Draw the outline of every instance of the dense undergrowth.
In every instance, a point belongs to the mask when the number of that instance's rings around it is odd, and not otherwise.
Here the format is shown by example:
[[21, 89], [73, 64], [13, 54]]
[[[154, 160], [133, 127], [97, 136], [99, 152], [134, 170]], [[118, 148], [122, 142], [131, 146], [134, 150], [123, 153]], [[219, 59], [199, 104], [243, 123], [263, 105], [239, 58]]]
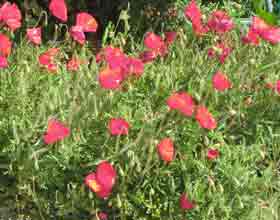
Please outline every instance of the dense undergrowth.
[[[145, 71], [140, 78], [130, 78], [124, 82], [120, 90], [106, 90], [101, 88], [98, 79], [101, 64], [97, 64], [88, 43], [82, 47], [70, 41], [55, 42], [50, 41], [36, 47], [28, 42], [20, 31], [13, 39], [17, 40], [9, 60], [9, 67], [0, 71], [0, 219], [97, 219], [97, 213], [106, 211], [109, 219], [136, 219], [140, 220], [161, 219], [233, 219], [249, 220], [254, 219], [275, 220], [279, 218], [280, 181], [279, 176], [280, 161], [279, 136], [279, 94], [273, 89], [267, 88], [267, 84], [276, 82], [279, 78], [280, 67], [279, 60], [280, 47], [263, 42], [257, 47], [243, 44], [240, 39], [246, 28], [237, 21], [247, 13], [243, 7], [230, 2], [223, 5], [211, 4], [202, 7], [203, 13], [207, 15], [218, 7], [225, 9], [236, 23], [236, 28], [222, 39], [234, 49], [224, 64], [220, 64], [217, 60], [208, 58], [208, 50], [219, 41], [217, 36], [211, 33], [203, 37], [195, 36], [190, 23], [184, 16], [184, 7], [188, 1], [178, 1], [173, 5], [176, 13], [168, 19], [141, 14], [138, 20], [134, 17], [129, 18], [127, 12], [122, 12], [120, 22], [124, 23], [122, 32], [117, 32], [113, 23], [108, 25], [103, 36], [103, 43], [122, 48], [128, 55], [135, 56], [144, 50], [143, 41], [144, 32], [155, 30], [159, 33], [168, 30], [177, 32], [177, 40], [170, 46], [167, 57], [161, 57], [151, 63], [145, 64]], [[217, 128], [209, 131], [200, 127], [194, 118], [185, 117], [177, 111], [171, 111], [165, 102], [171, 94], [177, 91], [186, 91], [194, 98], [195, 102], [206, 106], [217, 122]], [[111, 196], [104, 200], [99, 198], [84, 185], [84, 178], [103, 160], [111, 161], [117, 172], [117, 179]], [[53, 145], [46, 145], [42, 138], [47, 128], [47, 123], [50, 118], [57, 118], [71, 128], [71, 136]], [[50, 73], [38, 64], [38, 57], [50, 47], [62, 48], [56, 74]], [[174, 160], [168, 164], [159, 159], [156, 147], [160, 140], [166, 137], [172, 138], [176, 151]], [[127, 136], [112, 136], [108, 131], [108, 121], [116, 117], [125, 118], [131, 126]], [[232, 84], [232, 88], [222, 92], [213, 89], [212, 77], [218, 70], [226, 74]], [[67, 71], [64, 61], [70, 59], [73, 53], [82, 60], [90, 60], [89, 65], [81, 65], [77, 72]], [[183, 192], [195, 203], [195, 208], [187, 211], [180, 210], [179, 199]], [[220, 155], [214, 160], [209, 160], [206, 155], [209, 148], [219, 149]]]

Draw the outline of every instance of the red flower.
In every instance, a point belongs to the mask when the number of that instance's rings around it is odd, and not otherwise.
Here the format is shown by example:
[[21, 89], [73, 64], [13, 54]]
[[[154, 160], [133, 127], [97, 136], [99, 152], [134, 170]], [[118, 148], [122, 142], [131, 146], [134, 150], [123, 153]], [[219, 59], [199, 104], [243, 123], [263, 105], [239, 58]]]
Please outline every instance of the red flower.
[[152, 32], [147, 32], [144, 41], [145, 46], [150, 49], [155, 51], [159, 51], [164, 45], [164, 43], [163, 39], [159, 36]]
[[49, 9], [53, 15], [62, 21], [65, 22], [68, 20], [67, 10], [67, 6], [64, 0], [51, 0], [50, 4], [49, 5]]
[[196, 115], [196, 119], [198, 123], [199, 123], [201, 127], [206, 129], [211, 130], [215, 129], [217, 127], [217, 123], [215, 119], [205, 106], [200, 105], [200, 106], [197, 107]]
[[113, 166], [109, 163], [106, 161], [104, 161], [99, 164], [98, 164], [97, 168], [96, 173], [93, 172], [86, 176], [85, 180], [85, 184], [100, 198], [104, 198], [108, 197], [111, 193], [112, 189], [115, 184], [116, 180], [116, 172]]
[[127, 57], [122, 51], [120, 48], [116, 48], [109, 46], [104, 49], [104, 58], [105, 60], [108, 64], [111, 69], [120, 68], [123, 70], [127, 69], [126, 68], [127, 62]]
[[18, 7], [15, 3], [12, 4], [8, 2], [5, 2], [0, 9], [0, 23], [1, 21], [4, 22], [13, 32], [21, 26], [21, 20], [22, 18], [21, 13]]
[[112, 135], [116, 136], [119, 135], [128, 135], [129, 130], [130, 126], [128, 122], [121, 118], [115, 118], [111, 119], [109, 123], [109, 127], [108, 127], [111, 134]]
[[263, 39], [272, 44], [275, 44], [280, 43], [280, 28], [272, 27], [270, 28], [265, 31], [263, 31], [261, 35], [262, 39]]
[[227, 76], [222, 73], [223, 72], [217, 71], [213, 77], [212, 80], [212, 84], [215, 89], [219, 91], [224, 91], [228, 89], [232, 86], [230, 81], [228, 80]]
[[139, 77], [143, 74], [144, 70], [144, 64], [141, 59], [130, 57], [127, 60], [127, 72], [130, 74], [134, 74]]
[[187, 193], [183, 193], [180, 198], [180, 208], [184, 210], [190, 210], [194, 208], [196, 207], [194, 206], [196, 206], [194, 202], [189, 200], [186, 194]]
[[146, 63], [154, 61], [157, 57], [158, 55], [156, 51], [145, 51], [139, 55], [139, 58], [143, 61], [141, 62]]
[[172, 31], [170, 32], [165, 32], [165, 43], [166, 45], [170, 45], [176, 40], [177, 34], [176, 32]]
[[107, 213], [103, 212], [98, 212], [97, 217], [98, 215], [98, 220], [107, 220], [108, 218], [108, 217]]
[[37, 27], [39, 28], [31, 28], [27, 29], [27, 36], [28, 40], [32, 42], [37, 45], [41, 44], [42, 41], [41, 36], [41, 27]]
[[232, 20], [227, 14], [227, 13], [223, 11], [217, 10], [218, 11], [214, 11], [209, 19], [207, 24], [209, 28], [213, 31], [218, 32], [216, 33], [221, 34], [229, 31], [233, 29], [234, 28], [234, 24]]
[[70, 29], [70, 34], [73, 39], [82, 45], [85, 43], [86, 39], [85, 33], [83, 31], [83, 27], [81, 26], [72, 26]]
[[107, 191], [111, 191], [114, 185], [115, 185], [116, 179], [116, 175], [117, 175], [115, 170], [113, 166], [109, 163], [107, 161], [103, 161], [97, 166], [96, 173], [96, 179], [99, 184], [103, 186], [101, 187]]
[[251, 27], [251, 30], [257, 34], [261, 35], [264, 31], [268, 30], [271, 26], [265, 22], [265, 21], [258, 17], [254, 16], [252, 20], [252, 23], [250, 29]]
[[193, 115], [195, 106], [194, 102], [192, 98], [188, 93], [184, 92], [179, 92], [172, 94], [167, 100], [167, 105], [171, 108], [169, 109], [174, 109], [179, 111], [184, 115], [189, 117]]
[[119, 88], [123, 80], [123, 74], [120, 68], [111, 69], [110, 67], [106, 67], [106, 68], [101, 71], [100, 70], [99, 77], [99, 82], [102, 88], [107, 89], [115, 89]]
[[280, 80], [277, 80], [276, 85], [276, 90], [279, 95], [280, 93]]
[[8, 37], [5, 35], [1, 33], [0, 34], [0, 56], [8, 57], [10, 55], [11, 51], [12, 44]]
[[8, 66], [8, 62], [6, 57], [0, 55], [0, 69], [7, 68]]
[[207, 156], [208, 160], [213, 160], [219, 157], [220, 153], [219, 155], [219, 150], [215, 149], [209, 149], [207, 153]]
[[96, 178], [96, 174], [93, 172], [88, 175], [87, 175], [85, 179], [85, 183], [92, 191], [96, 193], [96, 195], [100, 198], [104, 198], [108, 197], [111, 193], [111, 191], [109, 191], [104, 188], [103, 187], [97, 180]]
[[157, 150], [160, 157], [160, 158], [166, 162], [170, 162], [174, 159], [174, 155], [175, 153], [173, 141], [169, 138], [165, 138], [160, 141], [160, 142], [157, 146]]
[[54, 59], [58, 52], [59, 52], [59, 48], [52, 48], [48, 50], [39, 56], [39, 63], [49, 70], [51, 72], [56, 72], [57, 70], [57, 66], [54, 62]]
[[82, 13], [78, 13], [76, 17], [76, 26], [80, 26], [82, 27], [84, 32], [96, 32], [98, 27], [98, 24], [95, 18], [91, 15], [85, 12], [80, 12]]
[[250, 28], [246, 36], [242, 37], [242, 42], [245, 44], [259, 45], [259, 38], [258, 34], [254, 32], [252, 28]]
[[199, 36], [203, 35], [208, 32], [208, 28], [203, 26], [202, 21], [202, 17], [201, 12], [198, 6], [197, 5], [195, 0], [193, 0], [186, 6], [185, 11], [185, 16], [192, 22], [192, 26], [195, 33]]
[[62, 140], [70, 135], [70, 129], [68, 128], [60, 122], [59, 121], [55, 119], [51, 119], [50, 121], [49, 119], [47, 131], [43, 138], [45, 143], [48, 144], [52, 144], [57, 142], [61, 140]]

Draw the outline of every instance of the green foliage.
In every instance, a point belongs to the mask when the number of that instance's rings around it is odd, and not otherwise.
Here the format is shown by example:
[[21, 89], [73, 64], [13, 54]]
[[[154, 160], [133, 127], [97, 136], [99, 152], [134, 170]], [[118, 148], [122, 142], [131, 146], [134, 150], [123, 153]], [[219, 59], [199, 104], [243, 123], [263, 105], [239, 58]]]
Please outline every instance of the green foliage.
[[[235, 32], [229, 40], [235, 50], [225, 65], [221, 66], [215, 61], [207, 59], [207, 50], [215, 41], [213, 35], [201, 40], [194, 37], [188, 24], [180, 20], [168, 23], [169, 27], [178, 31], [179, 36], [166, 59], [162, 59], [146, 66], [144, 75], [138, 80], [130, 80], [124, 85], [124, 89], [115, 92], [102, 90], [97, 81], [98, 68], [94, 62], [89, 66], [84, 66], [76, 73], [69, 73], [61, 62], [58, 74], [49, 74], [38, 66], [38, 55], [55, 44], [35, 47], [23, 40], [17, 46], [9, 60], [11, 67], [0, 72], [0, 200], [0, 219], [67, 219], [96, 219], [95, 214], [101, 210], [107, 211], [111, 219], [131, 219], [146, 220], [157, 219], [224, 220], [279, 219], [280, 182], [279, 177], [280, 145], [279, 132], [279, 96], [271, 91], [264, 88], [265, 81], [273, 82], [279, 79], [280, 66], [278, 61], [280, 46], [272, 47], [264, 43], [258, 48], [252, 48], [241, 44], [239, 33]], [[218, 120], [218, 127], [215, 131], [207, 132], [198, 127], [194, 120], [185, 118], [178, 113], [169, 111], [165, 100], [174, 91], [187, 90], [197, 101], [206, 105]], [[97, 163], [106, 159], [113, 163], [118, 173], [117, 183], [111, 197], [105, 201], [100, 200], [83, 185], [83, 177], [95, 169]], [[67, 123], [71, 128], [71, 137], [50, 147], [43, 144], [42, 137], [46, 130], [47, 122], [50, 117], [55, 117]], [[115, 46], [125, 47], [130, 54], [140, 52], [144, 48], [127, 29], [124, 33], [112, 34], [114, 27], [110, 26], [105, 33]], [[168, 135], [175, 141], [176, 159], [168, 165], [159, 160], [155, 146], [160, 139]], [[132, 126], [130, 134], [126, 137], [111, 137], [107, 130], [108, 120], [112, 117], [124, 117]], [[234, 85], [232, 89], [224, 93], [215, 92], [211, 85], [211, 78], [218, 68], [227, 73]], [[180, 210], [178, 203], [181, 192], [186, 192], [197, 204], [197, 208], [185, 213]], [[221, 151], [221, 157], [215, 161], [209, 161], [205, 158], [208, 147], [216, 147]], [[82, 59], [93, 59], [93, 53], [84, 47], [74, 52]], [[73, 48], [65, 42], [60, 45], [64, 54]], [[127, 21], [124, 13], [122, 21]], [[129, 40], [129, 45], [122, 39]]]

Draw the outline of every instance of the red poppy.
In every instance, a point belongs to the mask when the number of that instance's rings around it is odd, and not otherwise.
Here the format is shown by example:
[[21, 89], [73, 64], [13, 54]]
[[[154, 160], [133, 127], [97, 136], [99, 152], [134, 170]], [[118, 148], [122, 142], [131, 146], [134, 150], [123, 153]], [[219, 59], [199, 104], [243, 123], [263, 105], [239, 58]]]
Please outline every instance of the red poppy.
[[208, 160], [213, 160], [219, 157], [220, 154], [218, 149], [208, 149], [207, 156]]
[[199, 36], [203, 35], [208, 32], [208, 28], [203, 26], [202, 21], [202, 15], [200, 10], [198, 6], [197, 5], [195, 0], [193, 0], [186, 6], [185, 11], [185, 16], [191, 21], [194, 32]]
[[60, 122], [59, 121], [55, 119], [51, 119], [50, 121], [49, 119], [47, 131], [43, 138], [45, 143], [48, 144], [52, 144], [57, 142], [61, 140], [62, 140], [70, 135], [70, 129]]
[[169, 31], [171, 32], [165, 32], [164, 36], [165, 34], [165, 38], [164, 41], [165, 39], [165, 44], [170, 45], [175, 41], [177, 36], [177, 32], [173, 31]]
[[67, 6], [64, 0], [51, 0], [50, 4], [49, 5], [49, 9], [53, 15], [62, 21], [65, 22], [68, 20], [67, 10]]
[[70, 29], [70, 34], [73, 39], [82, 45], [85, 43], [86, 39], [85, 33], [83, 32], [83, 28], [84, 27], [80, 26], [75, 25], [77, 26], [72, 26]]
[[76, 26], [80, 26], [82, 27], [84, 32], [96, 32], [98, 27], [98, 24], [95, 18], [91, 15], [85, 12], [80, 12], [82, 13], [78, 13], [76, 17]]
[[169, 138], [165, 138], [160, 141], [160, 142], [157, 146], [157, 150], [160, 157], [160, 158], [166, 162], [170, 162], [174, 159], [174, 155], [175, 153], [173, 141]]
[[271, 26], [265, 22], [265, 21], [260, 18], [256, 16], [255, 16], [252, 18], [252, 22], [250, 27], [252, 31], [256, 33], [257, 34], [261, 35], [264, 31], [268, 30]]
[[6, 57], [0, 55], [0, 69], [7, 68], [8, 66], [8, 62]]
[[111, 46], [109, 46], [104, 49], [104, 58], [105, 60], [108, 64], [111, 69], [120, 68], [123, 70], [127, 69], [126, 68], [127, 62], [127, 57], [120, 48], [115, 48]]
[[57, 54], [58, 54], [59, 50], [59, 48], [52, 48], [48, 50], [39, 56], [39, 63], [49, 70], [51, 72], [56, 72], [57, 70], [57, 66], [54, 62], [54, 59]]
[[167, 105], [168, 105], [170, 109], [174, 109], [179, 111], [184, 115], [189, 117], [193, 115], [195, 107], [195, 104], [192, 98], [188, 93], [184, 92], [179, 92], [172, 94], [167, 100]]
[[10, 2], [5, 2], [0, 9], [0, 22], [4, 22], [13, 32], [21, 26], [21, 20], [22, 18], [21, 13], [18, 7], [15, 3], [11, 4]]
[[199, 123], [201, 127], [206, 129], [211, 130], [215, 129], [217, 127], [217, 123], [215, 119], [205, 106], [200, 105], [200, 106], [197, 107], [196, 115], [196, 119], [198, 123]]
[[109, 67], [107, 67], [100, 71], [98, 79], [99, 79], [99, 82], [102, 88], [107, 89], [117, 89], [120, 87], [123, 80], [123, 74], [121, 69], [119, 68], [112, 69]]
[[0, 34], [0, 56], [8, 57], [10, 55], [11, 51], [12, 44], [8, 37], [5, 35], [1, 33]]
[[88, 175], [87, 175], [85, 179], [85, 183], [92, 191], [96, 193], [96, 195], [100, 198], [104, 198], [108, 197], [111, 193], [111, 191], [109, 191], [103, 188], [103, 186], [98, 182], [96, 178], [96, 174], [93, 172]]
[[275, 44], [280, 43], [280, 28], [272, 27], [270, 28], [265, 31], [263, 31], [261, 35], [262, 39], [263, 39], [268, 42], [272, 44]]
[[114, 118], [110, 120], [109, 125], [108, 127], [111, 134], [112, 135], [116, 136], [119, 135], [128, 135], [129, 130], [130, 126], [128, 122], [121, 118]]
[[207, 24], [209, 28], [213, 31], [218, 32], [216, 33], [221, 34], [229, 31], [233, 29], [234, 28], [234, 24], [232, 20], [227, 14], [227, 13], [223, 11], [217, 10], [218, 11], [214, 11], [209, 19]]
[[130, 74], [134, 74], [139, 77], [140, 76], [143, 74], [144, 70], [144, 64], [141, 59], [130, 57], [129, 57], [127, 61], [127, 72]]
[[116, 180], [116, 172], [113, 166], [109, 163], [106, 161], [104, 161], [99, 164], [98, 164], [97, 168], [96, 173], [93, 172], [86, 176], [85, 180], [85, 184], [100, 198], [104, 198], [108, 197], [111, 193], [112, 189], [115, 184]]
[[150, 49], [155, 51], [159, 51], [161, 47], [162, 48], [164, 44], [164, 43], [163, 39], [159, 36], [152, 32], [147, 32], [144, 41], [145, 46]]
[[183, 193], [180, 197], [180, 208], [184, 210], [190, 210], [194, 208], [196, 207], [194, 206], [196, 206], [194, 202], [189, 200], [186, 194], [187, 193]]
[[276, 85], [275, 87], [278, 94], [280, 94], [280, 80], [277, 80]]
[[111, 164], [106, 161], [104, 161], [99, 164], [98, 165], [96, 171], [96, 179], [99, 184], [103, 186], [101, 187], [107, 191], [111, 191], [113, 187], [115, 184], [116, 180], [116, 176], [117, 176], [116, 172], [114, 168]]
[[139, 55], [139, 58], [143, 61], [141, 62], [146, 63], [154, 61], [157, 57], [158, 55], [156, 51], [152, 51], [146, 50], [148, 51], [145, 51]]
[[108, 218], [108, 217], [107, 213], [103, 212], [98, 212], [97, 217], [98, 215], [98, 220], [107, 220]]
[[41, 44], [42, 40], [41, 35], [41, 27], [37, 27], [39, 28], [31, 28], [27, 29], [27, 37], [29, 41], [37, 45]]
[[212, 78], [212, 84], [215, 89], [219, 91], [224, 91], [228, 89], [232, 86], [230, 81], [229, 80], [226, 75], [219, 71], [217, 71]]
[[245, 44], [259, 45], [259, 38], [258, 34], [254, 32], [252, 28], [249, 28], [249, 30], [247, 34], [247, 35], [242, 37], [242, 42]]

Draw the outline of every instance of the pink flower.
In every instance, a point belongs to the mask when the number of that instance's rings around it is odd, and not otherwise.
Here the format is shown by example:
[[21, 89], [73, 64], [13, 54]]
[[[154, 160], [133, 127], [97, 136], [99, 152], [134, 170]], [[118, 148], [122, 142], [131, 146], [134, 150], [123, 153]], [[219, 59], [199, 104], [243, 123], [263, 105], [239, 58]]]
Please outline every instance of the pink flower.
[[170, 45], [175, 41], [177, 36], [177, 32], [171, 31], [169, 32], [165, 32], [165, 44], [169, 46]]
[[100, 71], [98, 79], [99, 79], [99, 82], [102, 88], [107, 89], [118, 89], [123, 81], [123, 73], [120, 68], [111, 69], [110, 67], [106, 67], [106, 68]]
[[67, 10], [67, 6], [64, 0], [51, 0], [50, 4], [49, 5], [49, 9], [53, 15], [62, 21], [65, 22], [68, 20]]
[[1, 33], [0, 34], [0, 56], [8, 57], [9, 56], [11, 52], [12, 44], [9, 38], [5, 35]]
[[158, 55], [156, 51], [152, 51], [146, 50], [148, 51], [145, 51], [139, 55], [139, 58], [143, 61], [141, 62], [146, 63], [154, 61], [157, 57]]
[[261, 35], [262, 39], [263, 39], [268, 42], [272, 44], [275, 44], [280, 43], [280, 28], [272, 27], [270, 28], [265, 31], [263, 31]]
[[80, 12], [82, 13], [78, 13], [76, 17], [76, 26], [81, 26], [84, 32], [96, 32], [98, 27], [98, 24], [95, 18], [91, 15], [85, 12]]
[[219, 155], [219, 150], [215, 149], [208, 149], [207, 156], [208, 160], [213, 160], [219, 157], [220, 153]]
[[103, 212], [98, 212], [98, 214], [97, 215], [99, 219], [97, 220], [107, 220], [108, 218], [108, 217], [107, 213]]
[[206, 129], [211, 130], [215, 129], [217, 127], [217, 123], [215, 119], [205, 106], [200, 105], [200, 106], [197, 107], [196, 115], [196, 119], [199, 124], [201, 127]]
[[116, 172], [114, 168], [111, 164], [106, 161], [102, 161], [97, 167], [96, 172], [96, 179], [101, 186], [108, 191], [111, 191], [116, 182], [116, 176], [117, 176]]
[[51, 72], [56, 72], [57, 70], [57, 66], [55, 62], [54, 64], [55, 59], [54, 61], [56, 55], [58, 54], [59, 50], [59, 48], [52, 48], [48, 50], [39, 56], [39, 63]]
[[280, 93], [280, 80], [277, 80], [276, 85], [276, 90], [279, 95]]
[[218, 11], [214, 11], [209, 19], [207, 24], [209, 28], [213, 31], [219, 33], [217, 34], [221, 34], [229, 31], [233, 29], [234, 28], [234, 24], [232, 20], [227, 14], [227, 13], [223, 11], [217, 10]]
[[128, 122], [121, 118], [114, 118], [110, 120], [109, 125], [108, 127], [111, 134], [112, 135], [116, 136], [119, 135], [128, 135], [129, 130], [130, 126]]
[[42, 41], [41, 36], [41, 27], [37, 27], [39, 28], [31, 28], [27, 29], [27, 37], [29, 41], [37, 45], [41, 44]]
[[127, 60], [127, 73], [129, 74], [133, 74], [139, 77], [143, 74], [144, 70], [144, 64], [141, 59], [130, 57]]
[[85, 184], [100, 198], [104, 198], [108, 197], [111, 193], [114, 186], [116, 182], [116, 178], [117, 174], [114, 168], [109, 162], [105, 161], [104, 161], [100, 163], [99, 163], [96, 170], [96, 173], [93, 172], [86, 176], [85, 180]]
[[247, 35], [242, 37], [242, 41], [244, 44], [259, 45], [259, 38], [258, 34], [253, 31], [252, 28], [250, 28], [247, 34]]
[[195, 206], [196, 206], [194, 202], [189, 200], [186, 194], [187, 193], [183, 193], [180, 198], [180, 208], [183, 210], [190, 210], [195, 208]]
[[160, 142], [157, 146], [157, 150], [160, 157], [160, 158], [166, 162], [170, 162], [174, 159], [174, 155], [175, 153], [173, 141], [169, 138], [165, 138], [160, 141]]
[[47, 131], [43, 138], [45, 143], [48, 144], [52, 144], [57, 142], [61, 140], [62, 140], [70, 135], [70, 129], [63, 124], [57, 120], [55, 119], [51, 119], [50, 121], [49, 119]]
[[80, 44], [83, 45], [85, 43], [86, 39], [85, 33], [83, 31], [83, 27], [81, 26], [72, 26], [70, 29], [70, 34], [72, 38]]
[[22, 18], [21, 13], [18, 7], [15, 3], [11, 4], [10, 2], [6, 2], [1, 6], [0, 11], [0, 23], [1, 21], [4, 23], [13, 31], [14, 31], [20, 27]]
[[0, 69], [3, 69], [8, 67], [8, 62], [6, 57], [5, 56], [1, 56], [0, 54]]
[[232, 86], [230, 81], [229, 80], [226, 75], [225, 75], [221, 72], [219, 71], [218, 70], [212, 78], [212, 84], [215, 89], [219, 91], [224, 91], [228, 89]]
[[188, 93], [184, 92], [179, 92], [172, 94], [167, 100], [167, 105], [168, 105], [170, 109], [174, 109], [179, 111], [184, 115], [189, 117], [193, 115], [195, 107], [195, 106], [194, 102], [192, 98]]
[[203, 35], [208, 32], [208, 27], [204, 27], [202, 23], [202, 17], [201, 12], [198, 6], [197, 5], [195, 0], [193, 0], [186, 6], [185, 11], [185, 16], [192, 22], [192, 26], [194, 31], [197, 36], [199, 36]]
[[150, 49], [155, 51], [159, 51], [164, 45], [164, 43], [163, 39], [159, 36], [152, 32], [147, 32], [144, 41], [145, 46]]

